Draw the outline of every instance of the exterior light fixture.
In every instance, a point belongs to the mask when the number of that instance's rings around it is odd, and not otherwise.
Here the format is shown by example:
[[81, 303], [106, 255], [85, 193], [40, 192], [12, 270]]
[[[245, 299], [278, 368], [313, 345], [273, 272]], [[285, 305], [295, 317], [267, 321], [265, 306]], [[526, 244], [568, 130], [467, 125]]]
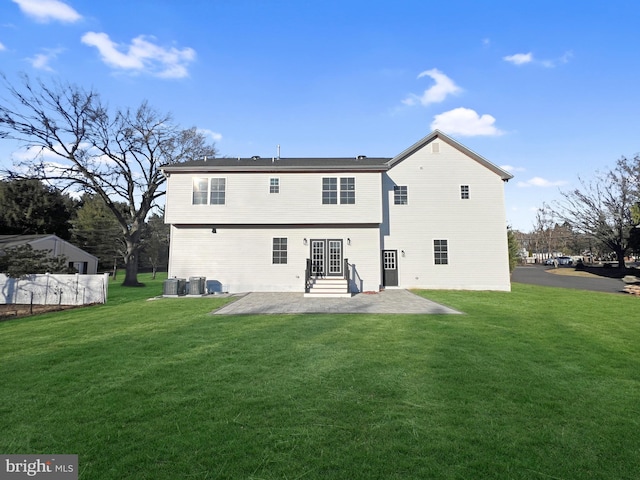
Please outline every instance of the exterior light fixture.
[[347, 238], [347, 245], [351, 245], [351, 239], [349, 238]]
[[309, 243], [308, 242], [307, 238], [305, 238], [303, 239], [303, 243], [305, 246]]
[[405, 257], [405, 251], [403, 250], [401, 250], [401, 253], [402, 257]]
[[217, 233], [217, 229], [214, 227], [213, 229], [212, 227], [211, 233], [215, 234]]

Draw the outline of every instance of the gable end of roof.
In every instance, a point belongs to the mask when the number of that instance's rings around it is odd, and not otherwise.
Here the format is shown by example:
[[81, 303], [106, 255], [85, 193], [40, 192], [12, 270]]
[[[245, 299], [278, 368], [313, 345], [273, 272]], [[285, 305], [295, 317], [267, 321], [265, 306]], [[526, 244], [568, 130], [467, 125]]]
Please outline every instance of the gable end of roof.
[[389, 162], [389, 168], [394, 168], [392, 167], [401, 162], [436, 139], [441, 140], [479, 163], [493, 172], [500, 176], [503, 181], [507, 181], [514, 177], [513, 175], [466, 147], [439, 130], [435, 130], [417, 142], [394, 157]]

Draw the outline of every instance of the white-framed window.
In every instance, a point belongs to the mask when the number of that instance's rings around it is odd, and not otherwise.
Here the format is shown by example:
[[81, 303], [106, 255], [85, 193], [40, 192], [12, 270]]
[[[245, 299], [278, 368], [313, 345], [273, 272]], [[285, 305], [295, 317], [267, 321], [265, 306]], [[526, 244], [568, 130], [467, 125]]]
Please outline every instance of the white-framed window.
[[469, 185], [461, 185], [460, 187], [460, 191], [461, 199], [469, 199], [470, 197], [470, 190]]
[[394, 205], [408, 205], [408, 186], [394, 186]]
[[[338, 204], [338, 198], [340, 204], [355, 204], [355, 177], [341, 177], [339, 183], [337, 177], [326, 177], [322, 179], [322, 204]], [[340, 195], [338, 197], [338, 186]]]
[[322, 178], [322, 204], [337, 204], [338, 194], [338, 187], [337, 178], [333, 177]]
[[443, 239], [433, 239], [434, 251], [434, 263], [437, 265], [444, 265], [448, 264], [448, 241]]
[[287, 238], [273, 238], [272, 259], [272, 264], [287, 264]]
[[197, 205], [208, 204], [208, 178], [197, 178], [193, 178], [193, 187], [192, 204]]
[[210, 188], [211, 186], [210, 195], [210, 205], [225, 205], [226, 187], [226, 178], [211, 178]]
[[340, 204], [355, 204], [355, 177], [346, 177], [344, 178], [340, 178]]
[[279, 178], [273, 177], [271, 179], [270, 177], [269, 189], [269, 193], [279, 193], [279, 186], [280, 188]]
[[192, 205], [224, 205], [226, 198], [226, 178], [216, 178], [194, 177], [193, 182]]

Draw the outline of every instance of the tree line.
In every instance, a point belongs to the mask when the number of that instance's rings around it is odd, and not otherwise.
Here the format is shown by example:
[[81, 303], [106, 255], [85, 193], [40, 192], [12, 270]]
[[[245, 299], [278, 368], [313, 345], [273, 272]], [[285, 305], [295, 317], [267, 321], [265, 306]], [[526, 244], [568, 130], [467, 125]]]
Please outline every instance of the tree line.
[[[123, 238], [122, 229], [117, 219], [99, 196], [86, 193], [77, 198], [37, 179], [9, 179], [0, 181], [0, 233], [7, 235], [54, 234], [93, 255], [99, 259], [99, 271], [109, 271], [116, 267], [124, 266], [126, 251], [126, 243]], [[151, 214], [144, 222], [140, 237], [139, 268], [155, 272], [166, 267], [168, 259], [169, 233], [169, 226], [164, 224], [161, 210]], [[12, 253], [14, 268], [21, 269], [20, 265], [31, 265], [30, 259], [41, 265], [45, 258], [28, 249], [19, 249]], [[46, 266], [53, 271], [63, 271], [66, 265], [57, 266], [47, 260]], [[119, 202], [118, 207], [125, 213], [127, 205]], [[6, 268], [10, 268], [9, 259], [5, 257]]]

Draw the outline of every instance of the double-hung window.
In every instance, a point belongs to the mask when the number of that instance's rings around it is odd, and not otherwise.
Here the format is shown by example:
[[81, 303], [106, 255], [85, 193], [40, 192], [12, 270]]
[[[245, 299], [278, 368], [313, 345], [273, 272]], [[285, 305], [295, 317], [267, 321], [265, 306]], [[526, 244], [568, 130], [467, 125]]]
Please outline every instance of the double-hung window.
[[340, 178], [340, 204], [355, 204], [355, 177], [347, 177], [345, 178]]
[[279, 178], [270, 178], [269, 193], [279, 193]]
[[226, 182], [226, 178], [205, 178], [197, 177], [193, 179], [192, 204], [195, 205], [205, 205], [209, 204], [214, 205], [225, 205]]
[[208, 198], [208, 178], [193, 178], [193, 188], [192, 205], [200, 205], [207, 204]]
[[210, 205], [225, 205], [226, 182], [225, 178], [211, 178]]
[[287, 264], [287, 238], [273, 238], [272, 261], [273, 264]]
[[337, 178], [322, 178], [322, 204], [337, 204], [337, 187]]
[[460, 188], [461, 199], [469, 199], [470, 197], [470, 192], [469, 185], [461, 185]]
[[394, 205], [408, 205], [408, 186], [394, 186]]
[[[342, 177], [338, 183], [338, 178], [334, 177], [327, 177], [322, 179], [322, 204], [338, 204], [338, 198], [340, 204], [355, 204], [355, 177]], [[338, 186], [339, 184], [339, 197], [338, 194]]]
[[434, 261], [436, 265], [443, 265], [448, 264], [448, 240], [434, 240]]

